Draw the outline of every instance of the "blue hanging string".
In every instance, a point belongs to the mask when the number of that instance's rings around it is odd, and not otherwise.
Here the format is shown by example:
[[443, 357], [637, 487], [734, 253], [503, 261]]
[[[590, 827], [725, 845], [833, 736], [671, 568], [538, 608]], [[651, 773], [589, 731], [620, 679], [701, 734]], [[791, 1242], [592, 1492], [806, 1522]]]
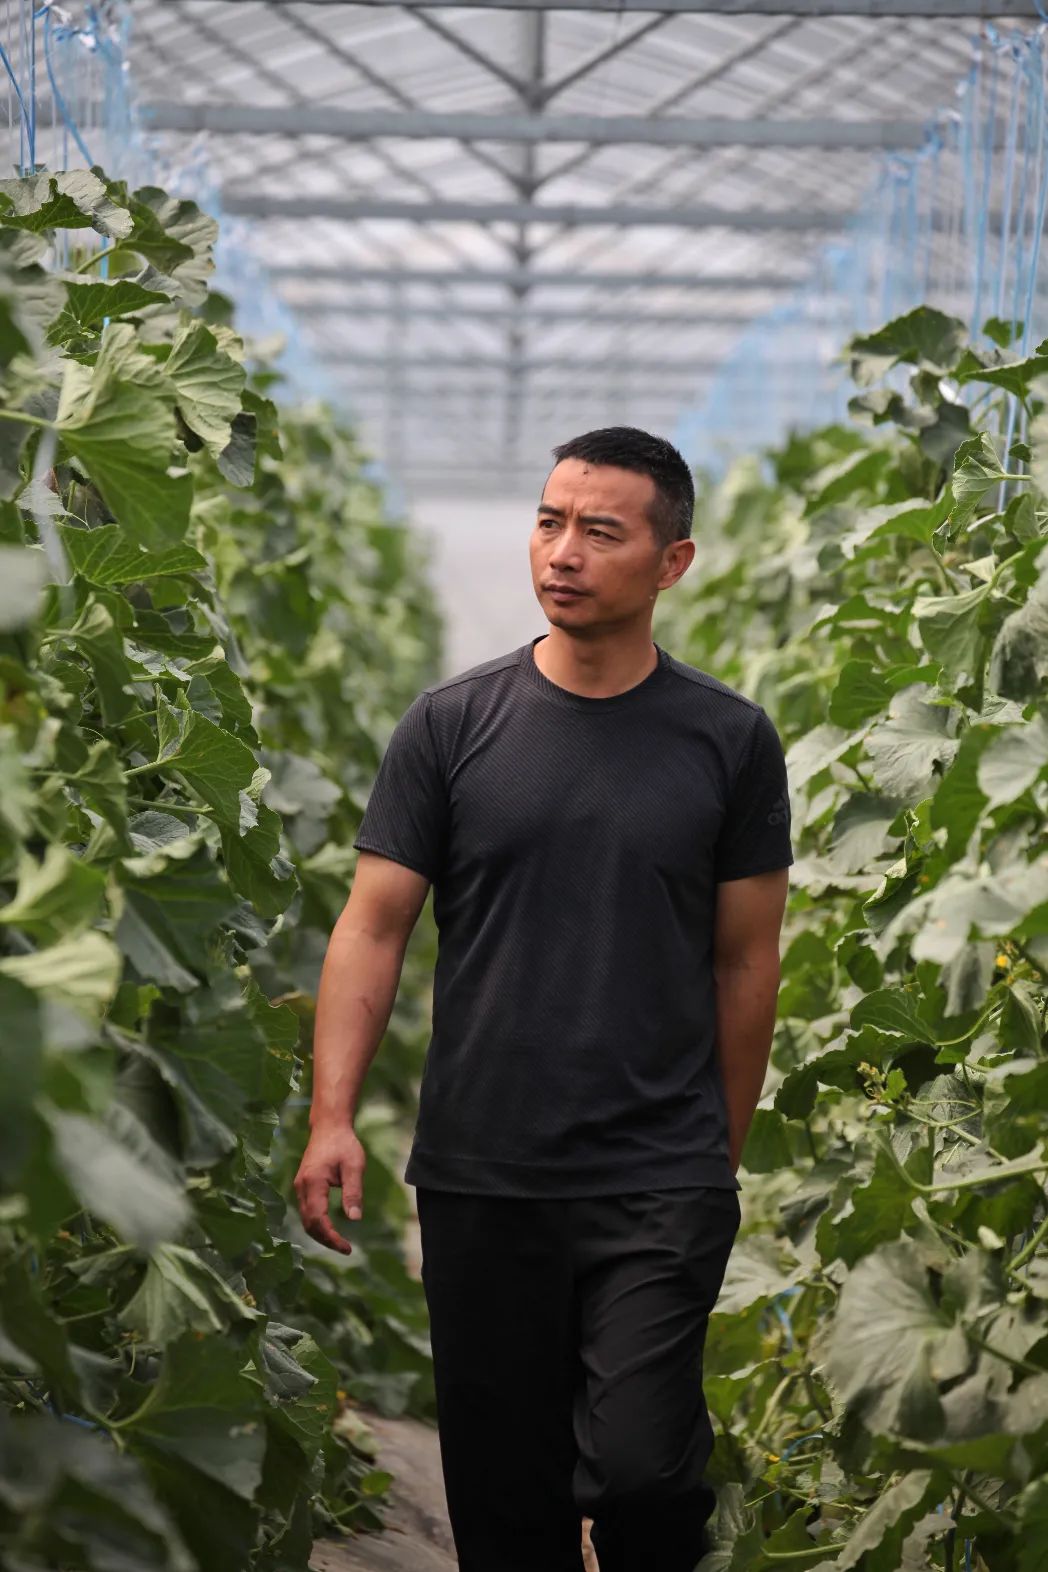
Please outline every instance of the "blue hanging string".
[[[73, 138], [81, 154], [90, 169], [93, 165], [94, 161], [58, 85], [54, 68], [52, 42], [52, 32], [53, 14], [49, 5], [36, 14], [44, 16], [44, 48], [46, 67], [54, 102], [66, 129]], [[72, 28], [60, 28], [57, 37], [61, 39], [79, 35], [80, 30]]]
[[21, 123], [20, 134], [20, 173], [26, 173], [24, 154], [25, 149], [23, 138], [28, 141], [30, 166], [35, 163], [35, 140], [33, 119], [27, 107], [20, 84], [9, 57], [2, 44], [0, 44], [0, 60], [12, 85], [19, 107]]

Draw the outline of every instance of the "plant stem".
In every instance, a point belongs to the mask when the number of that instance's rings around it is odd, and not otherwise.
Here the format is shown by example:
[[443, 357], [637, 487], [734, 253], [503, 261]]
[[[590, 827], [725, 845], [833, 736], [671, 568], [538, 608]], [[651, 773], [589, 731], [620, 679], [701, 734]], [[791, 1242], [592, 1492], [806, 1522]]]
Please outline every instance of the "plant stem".
[[168, 812], [174, 815], [183, 814], [195, 816], [211, 816], [213, 810], [203, 807], [198, 807], [188, 804], [181, 804], [169, 802], [161, 799], [148, 799], [144, 797], [128, 796], [129, 805], [137, 806], [164, 812]]
[[122, 243], [118, 242], [96, 251], [77, 267], [76, 272], [81, 273], [88, 271], [99, 262], [115, 254], [121, 250]]
[[44, 429], [53, 429], [53, 423], [40, 417], [33, 416], [25, 412], [4, 409], [0, 409], [0, 419], [29, 425]]
[[1048, 1214], [1047, 1214], [1029, 1241], [1008, 1264], [1008, 1271], [1014, 1271], [1024, 1265], [1035, 1252], [1048, 1233]]

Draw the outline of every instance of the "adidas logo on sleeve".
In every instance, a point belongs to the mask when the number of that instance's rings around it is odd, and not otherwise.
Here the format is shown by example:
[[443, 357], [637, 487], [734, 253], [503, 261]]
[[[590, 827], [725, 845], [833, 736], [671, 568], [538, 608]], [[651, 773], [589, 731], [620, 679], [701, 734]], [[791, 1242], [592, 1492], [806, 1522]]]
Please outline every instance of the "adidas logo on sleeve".
[[783, 790], [779, 795], [767, 817], [768, 824], [775, 825], [790, 822], [790, 808], [787, 790]]

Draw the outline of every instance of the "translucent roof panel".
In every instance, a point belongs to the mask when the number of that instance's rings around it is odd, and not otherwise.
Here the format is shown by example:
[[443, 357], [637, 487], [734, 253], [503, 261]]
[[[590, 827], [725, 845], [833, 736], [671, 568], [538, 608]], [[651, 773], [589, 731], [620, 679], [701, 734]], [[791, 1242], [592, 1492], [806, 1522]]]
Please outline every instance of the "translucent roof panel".
[[519, 471], [530, 489], [552, 443], [588, 426], [622, 421], [672, 433], [676, 410], [694, 403], [750, 322], [785, 299], [861, 206], [888, 149], [918, 147], [931, 113], [951, 110], [978, 23], [958, 19], [563, 10], [221, 0], [134, 0], [130, 71], [140, 111], [168, 168], [206, 167], [211, 185], [297, 319], [297, 330], [363, 428], [371, 448], [408, 489], [496, 490]]

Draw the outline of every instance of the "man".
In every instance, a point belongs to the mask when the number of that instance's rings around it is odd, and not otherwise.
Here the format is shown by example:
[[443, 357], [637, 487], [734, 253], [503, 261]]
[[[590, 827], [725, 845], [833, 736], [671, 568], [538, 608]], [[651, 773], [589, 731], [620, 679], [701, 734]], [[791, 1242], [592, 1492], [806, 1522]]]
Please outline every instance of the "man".
[[580, 1516], [589, 1516], [600, 1572], [691, 1572], [706, 1550], [715, 1494], [702, 1476], [714, 1441], [700, 1381], [704, 1336], [740, 1221], [736, 1168], [766, 1073], [780, 976], [779, 937], [792, 858], [785, 759], [776, 729], [760, 705], [651, 642], [652, 604], [692, 563], [693, 480], [680, 454], [664, 440], [632, 428], [606, 428], [556, 447], [530, 542], [531, 576], [550, 631], [419, 694], [391, 734], [354, 846], [361, 852], [350, 898], [330, 940], [318, 998], [310, 1140], [295, 1182], [306, 1229], [335, 1250], [351, 1249], [327, 1217], [329, 1188], [340, 1187], [347, 1217], [360, 1217], [364, 1154], [352, 1128], [362, 1082], [392, 1010], [405, 946], [432, 882], [439, 937], [430, 1039], [406, 1181], [416, 1187], [444, 1481], [461, 1572], [581, 1572]]

